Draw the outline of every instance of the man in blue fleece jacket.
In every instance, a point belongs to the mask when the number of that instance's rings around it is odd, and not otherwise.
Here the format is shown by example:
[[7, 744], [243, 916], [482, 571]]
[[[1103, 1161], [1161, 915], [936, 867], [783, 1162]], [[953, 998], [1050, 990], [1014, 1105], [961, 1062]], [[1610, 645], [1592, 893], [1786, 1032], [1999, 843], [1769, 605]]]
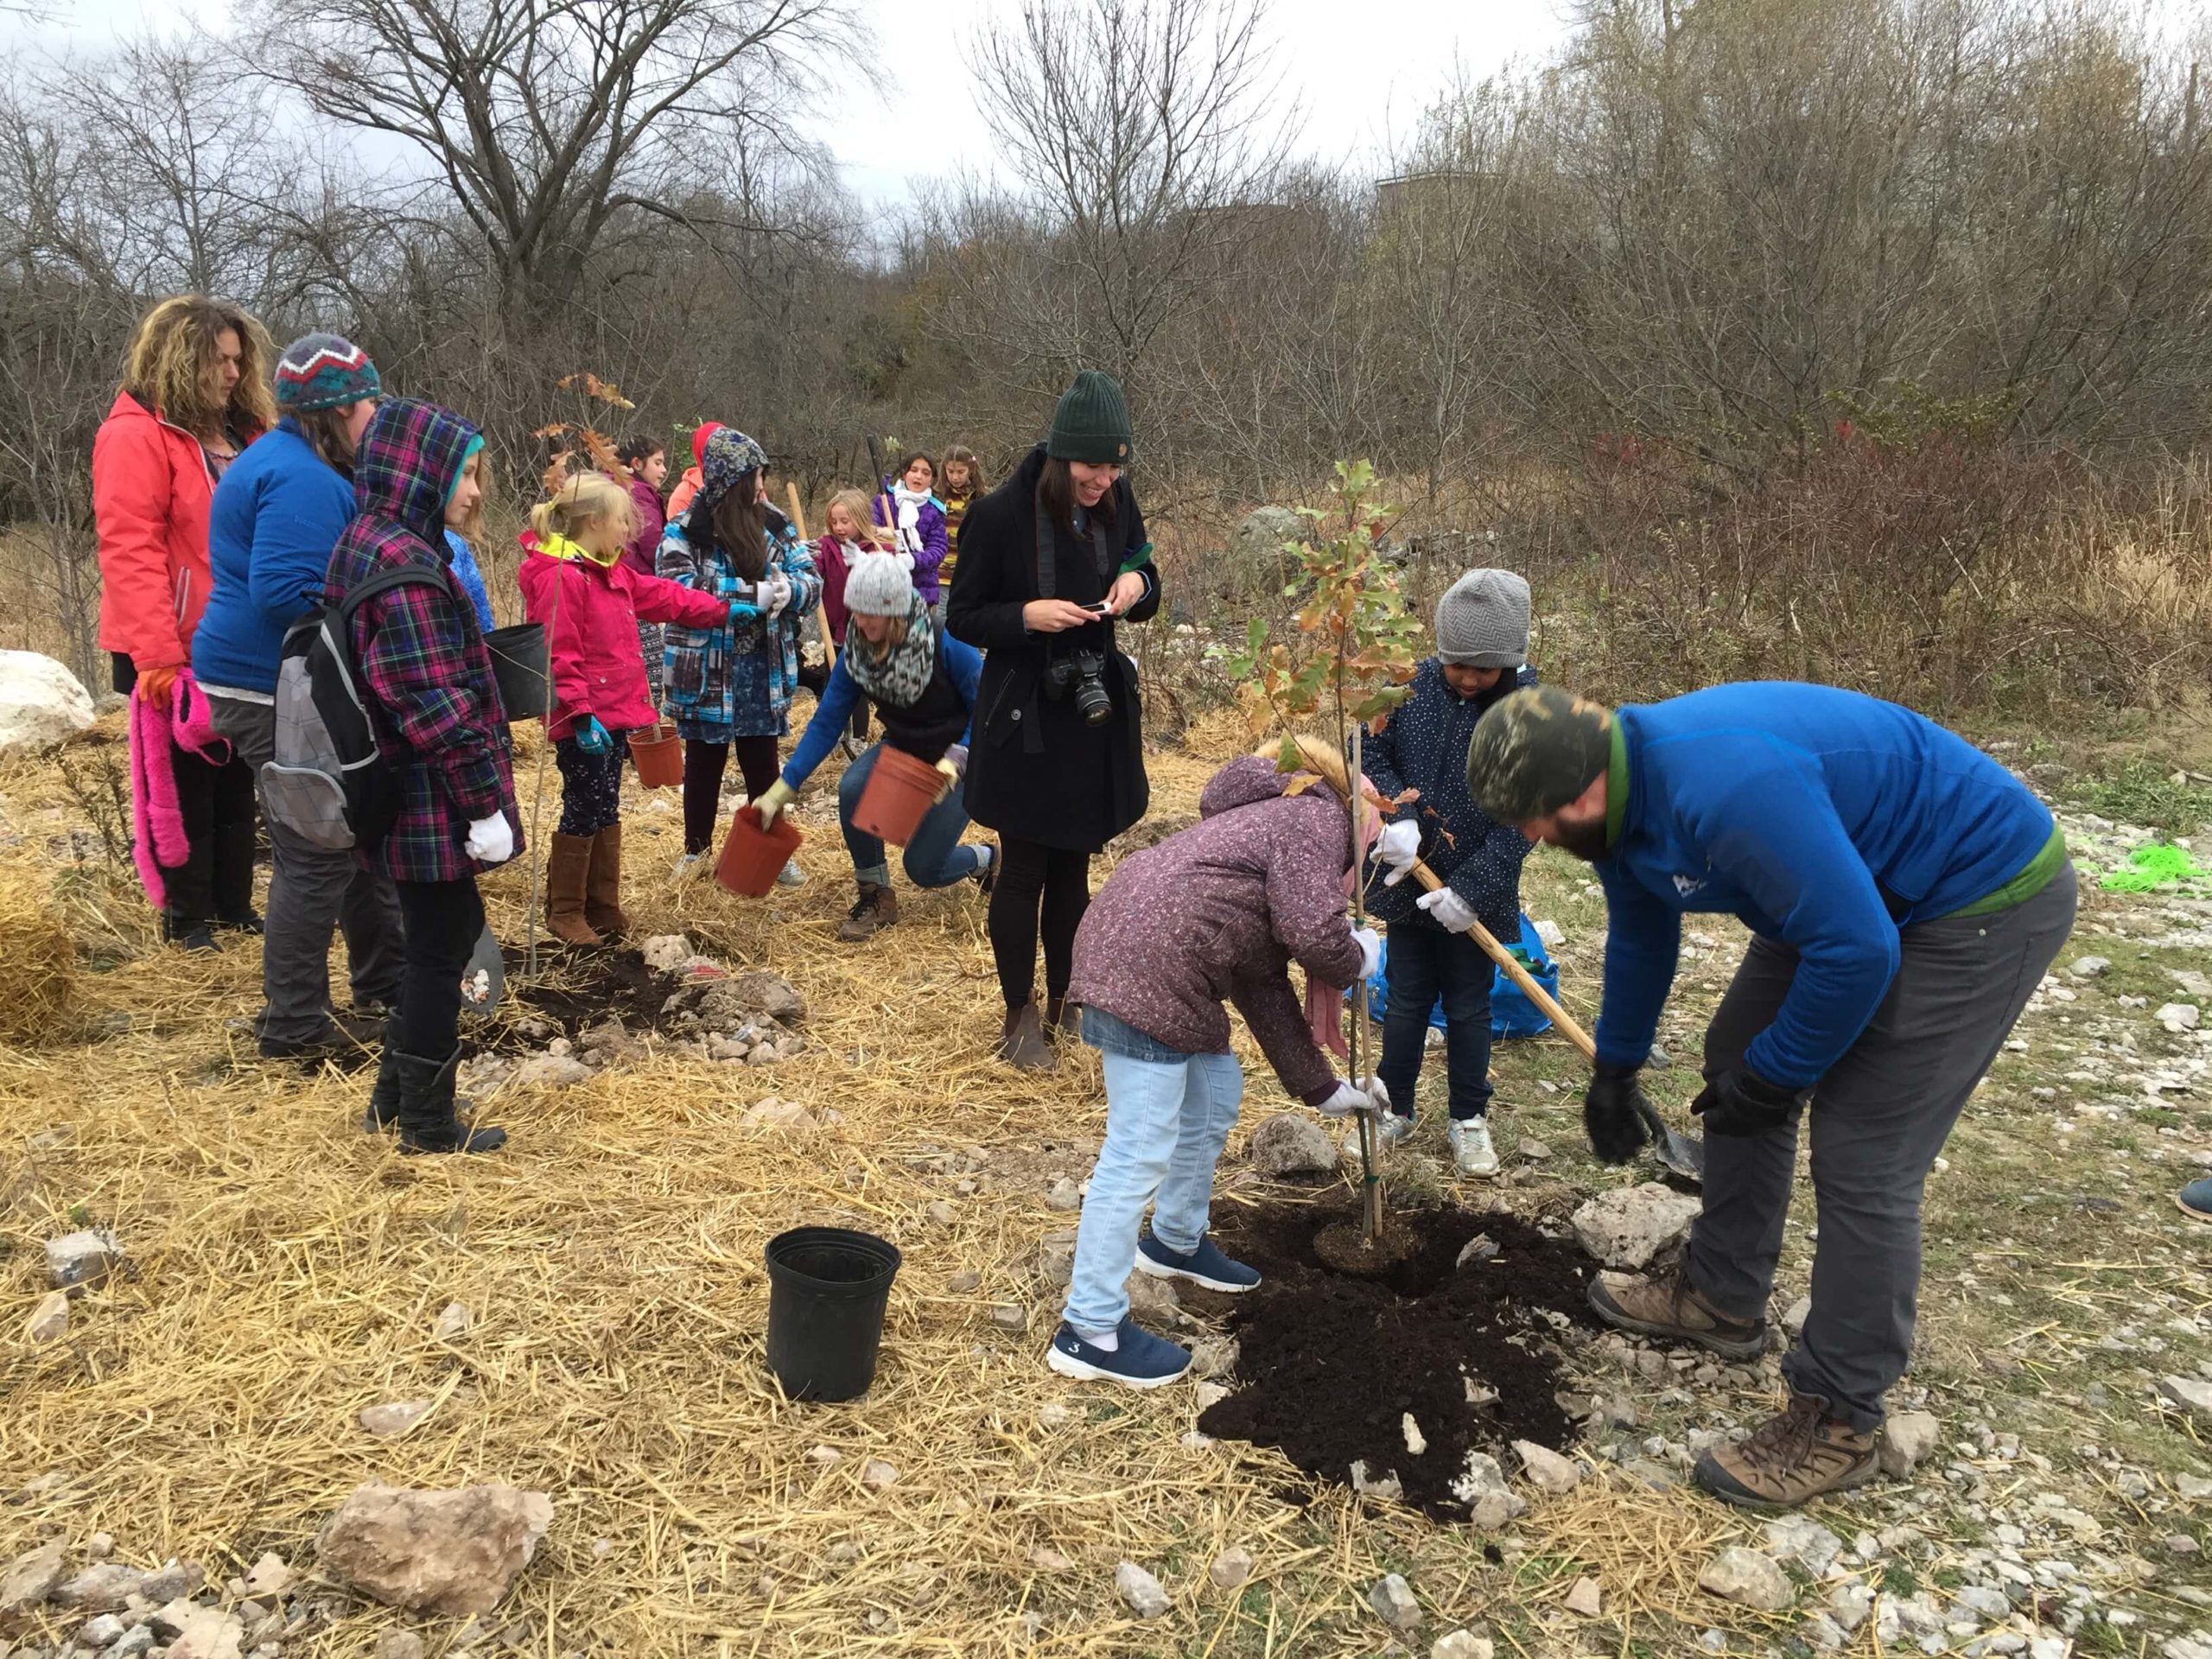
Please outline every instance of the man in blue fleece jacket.
[[1703, 1207], [1682, 1264], [1649, 1278], [1603, 1274], [1590, 1293], [1598, 1314], [1613, 1325], [1745, 1359], [1759, 1353], [1791, 1190], [1799, 1117], [1809, 1103], [1819, 1225], [1809, 1319], [1784, 1367], [1792, 1403], [1739, 1445], [1706, 1453], [1697, 1481], [1726, 1501], [1783, 1508], [1862, 1484], [1874, 1472], [1883, 1396], [1908, 1363], [1916, 1313], [1923, 1183], [1951, 1127], [2071, 930], [2076, 879], [2050, 814], [2026, 787], [1963, 740], [1904, 708], [1834, 688], [1778, 683], [1720, 686], [1650, 706], [1608, 710], [1553, 688], [1516, 691], [1483, 717], [1469, 749], [1470, 790], [1485, 813], [1592, 862], [1608, 899], [1609, 925], [1595, 1072], [1584, 1111], [1594, 1150], [1606, 1162], [1625, 1162], [1643, 1143], [1637, 1081], [1674, 977], [1683, 912], [1732, 912], [1754, 933], [1743, 963], [1708, 1027], [1698, 1112], [1707, 1130]]

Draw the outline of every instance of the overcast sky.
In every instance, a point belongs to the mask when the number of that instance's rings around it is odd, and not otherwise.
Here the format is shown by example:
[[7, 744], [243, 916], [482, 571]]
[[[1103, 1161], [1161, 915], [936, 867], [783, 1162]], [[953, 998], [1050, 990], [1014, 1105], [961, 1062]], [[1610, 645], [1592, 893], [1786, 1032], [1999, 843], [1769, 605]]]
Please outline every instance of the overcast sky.
[[[1309, 154], [1330, 158], [1382, 153], [1394, 136], [1402, 137], [1459, 62], [1477, 76], [1547, 54], [1564, 33], [1558, 0], [1269, 0], [1267, 28], [1275, 41], [1282, 95], [1302, 107], [1301, 143]], [[855, 0], [857, 8], [919, 73], [899, 73], [891, 98], [856, 107], [846, 89], [793, 88], [798, 109], [820, 112], [817, 133], [842, 164], [849, 186], [871, 204], [895, 205], [915, 186], [988, 160], [988, 132], [959, 69], [965, 41], [992, 19], [1016, 14], [1016, 0]], [[52, 21], [34, 28], [0, 19], [0, 43], [87, 44], [195, 19], [220, 25], [234, 10], [227, 0], [46, 0]]]

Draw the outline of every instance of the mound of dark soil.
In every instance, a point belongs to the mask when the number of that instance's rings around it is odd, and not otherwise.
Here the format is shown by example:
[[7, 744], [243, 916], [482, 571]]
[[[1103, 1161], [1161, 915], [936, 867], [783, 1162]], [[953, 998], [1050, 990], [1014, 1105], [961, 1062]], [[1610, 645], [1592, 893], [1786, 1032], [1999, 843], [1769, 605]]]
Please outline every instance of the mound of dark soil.
[[544, 1034], [529, 1033], [527, 1018], [507, 1021], [498, 1038], [487, 1045], [496, 1052], [523, 1052], [543, 1047], [548, 1034], [575, 1038], [614, 1013], [631, 1033], [662, 1030], [673, 1015], [667, 1007], [678, 985], [673, 976], [647, 967], [640, 952], [633, 948], [541, 954], [541, 972], [536, 983], [522, 983], [527, 953], [512, 948], [504, 952], [510, 990], [518, 1011], [524, 1009], [556, 1030]]
[[[1520, 1438], [1557, 1449], [1567, 1444], [1572, 1425], [1554, 1397], [1561, 1387], [1554, 1314], [1586, 1325], [1589, 1263], [1572, 1242], [1548, 1239], [1524, 1219], [1446, 1209], [1395, 1216], [1391, 1224], [1416, 1233], [1420, 1244], [1378, 1279], [1348, 1277], [1329, 1268], [1313, 1250], [1317, 1233], [1357, 1213], [1341, 1205], [1283, 1205], [1216, 1214], [1221, 1246], [1264, 1274], [1261, 1288], [1235, 1300], [1228, 1321], [1240, 1344], [1234, 1391], [1199, 1416], [1203, 1433], [1274, 1447], [1315, 1479], [1348, 1484], [1355, 1461], [1374, 1479], [1395, 1473], [1407, 1503], [1437, 1519], [1465, 1518], [1467, 1506], [1451, 1491], [1471, 1450], [1497, 1455]], [[1498, 1245], [1495, 1256], [1455, 1267], [1463, 1249], [1479, 1234]], [[1402, 1421], [1410, 1413], [1427, 1444], [1421, 1454], [1409, 1452]]]

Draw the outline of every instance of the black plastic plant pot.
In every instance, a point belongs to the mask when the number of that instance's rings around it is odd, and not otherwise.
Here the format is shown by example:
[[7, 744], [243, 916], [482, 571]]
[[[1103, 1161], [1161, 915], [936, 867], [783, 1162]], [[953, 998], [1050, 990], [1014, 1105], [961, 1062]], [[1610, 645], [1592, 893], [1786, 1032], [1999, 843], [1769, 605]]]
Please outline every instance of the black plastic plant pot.
[[542, 718], [548, 712], [550, 663], [548, 642], [543, 624], [524, 623], [495, 629], [485, 635], [506, 720], [510, 721]]
[[891, 1243], [861, 1231], [810, 1226], [785, 1231], [766, 1246], [766, 1264], [770, 1281], [766, 1363], [789, 1398], [840, 1402], [866, 1393], [874, 1376], [888, 1294], [902, 1257]]

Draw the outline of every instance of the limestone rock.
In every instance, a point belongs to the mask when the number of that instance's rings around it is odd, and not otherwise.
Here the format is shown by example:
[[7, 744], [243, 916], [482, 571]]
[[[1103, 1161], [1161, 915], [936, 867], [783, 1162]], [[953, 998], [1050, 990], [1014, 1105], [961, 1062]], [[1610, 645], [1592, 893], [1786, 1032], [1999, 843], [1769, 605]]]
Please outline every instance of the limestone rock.
[[2177, 1033], [2196, 1030], [2201, 1022], [2202, 1012], [2195, 1004], [2176, 1002], [2163, 1005], [2157, 1010], [2154, 1017], [2170, 1033]]
[[1298, 1113], [1287, 1111], [1275, 1113], [1262, 1122], [1250, 1139], [1249, 1152], [1253, 1166], [1264, 1175], [1281, 1176], [1332, 1173], [1337, 1166], [1338, 1151], [1327, 1133], [1313, 1119]]
[[989, 1316], [991, 1322], [997, 1329], [1018, 1335], [1026, 1331], [1028, 1324], [1028, 1313], [1027, 1308], [1018, 1304], [1001, 1303], [994, 1306]]
[[236, 1616], [219, 1608], [196, 1608], [168, 1649], [168, 1659], [240, 1659], [245, 1629]]
[[1057, 1573], [1071, 1570], [1074, 1565], [1073, 1561], [1063, 1553], [1048, 1545], [1038, 1545], [1032, 1549], [1029, 1558], [1031, 1564], [1040, 1571]]
[[272, 1552], [262, 1554], [241, 1580], [245, 1594], [256, 1599], [266, 1601], [281, 1596], [291, 1582], [290, 1570], [284, 1561]]
[[1410, 1634], [1419, 1629], [1422, 1620], [1420, 1606], [1406, 1580], [1401, 1574], [1389, 1573], [1370, 1588], [1368, 1599], [1371, 1609], [1388, 1624], [1402, 1634]]
[[448, 1343], [456, 1341], [468, 1332], [474, 1323], [474, 1314], [467, 1306], [456, 1301], [448, 1304], [441, 1313], [434, 1323], [432, 1333], [435, 1340]]
[[1465, 1245], [1455, 1260], [1455, 1271], [1477, 1264], [1497, 1259], [1501, 1252], [1501, 1247], [1486, 1235], [1478, 1234]]
[[2212, 1382], [2202, 1378], [2168, 1376], [2158, 1381], [2158, 1392], [2165, 1402], [2202, 1421], [2212, 1422]]
[[1560, 1495], [1574, 1490], [1582, 1478], [1582, 1466], [1572, 1459], [1525, 1439], [1513, 1442], [1513, 1449], [1522, 1460], [1523, 1474], [1532, 1484], [1548, 1494]]
[[1699, 1587], [1719, 1598], [1764, 1612], [1777, 1612], [1788, 1608], [1794, 1598], [1792, 1584], [1779, 1565], [1765, 1555], [1738, 1545], [1722, 1549], [1700, 1573]]
[[113, 1234], [105, 1230], [87, 1230], [47, 1240], [44, 1246], [50, 1282], [56, 1288], [73, 1292], [100, 1282], [124, 1259]]
[[1870, 1616], [1873, 1606], [1874, 1592], [1866, 1584], [1854, 1581], [1840, 1586], [1830, 1598], [1828, 1612], [1847, 1636], [1856, 1632]]
[[384, 1633], [377, 1649], [377, 1659], [424, 1659], [426, 1649], [423, 1638], [410, 1630], [394, 1630]]
[[861, 1478], [862, 1485], [871, 1491], [880, 1492], [888, 1489], [899, 1480], [899, 1471], [894, 1465], [883, 1459], [871, 1459], [864, 1465]]
[[127, 1628], [122, 1618], [112, 1613], [103, 1613], [88, 1621], [78, 1631], [76, 1639], [79, 1645], [86, 1648], [105, 1649], [121, 1638]]
[[47, 1294], [35, 1306], [23, 1328], [25, 1339], [34, 1344], [42, 1344], [59, 1340], [67, 1334], [69, 1321], [69, 1302], [67, 1292], [57, 1290]]
[[957, 1295], [971, 1295], [981, 1288], [983, 1277], [979, 1271], [969, 1269], [955, 1274], [947, 1282], [947, 1294]]
[[86, 688], [65, 665], [48, 656], [21, 650], [0, 650], [0, 753], [39, 749], [61, 742], [91, 728], [96, 720], [95, 705]]
[[642, 942], [641, 953], [645, 966], [658, 972], [672, 973], [682, 968], [693, 954], [690, 944], [686, 936], [678, 933], [650, 937]]
[[1652, 1182], [1603, 1193], [1580, 1205], [1571, 1217], [1574, 1233], [1584, 1249], [1611, 1268], [1639, 1271], [1685, 1233], [1701, 1209], [1700, 1198], [1676, 1192], [1662, 1184]]
[[740, 1116], [739, 1127], [748, 1130], [801, 1136], [810, 1135], [820, 1128], [814, 1117], [802, 1104], [770, 1096], [754, 1103]]
[[2073, 977], [2082, 979], [2088, 979], [2101, 976], [2109, 970], [2111, 964], [2107, 958], [2099, 956], [2083, 956], [2069, 965], [2069, 972]]
[[529, 1561], [554, 1519], [550, 1497], [504, 1485], [480, 1485], [449, 1491], [428, 1491], [370, 1484], [357, 1489], [327, 1523], [317, 1542], [317, 1558], [325, 1570], [386, 1605], [458, 1618], [495, 1608]]
[[434, 1402], [428, 1399], [380, 1403], [364, 1408], [358, 1416], [363, 1428], [377, 1438], [389, 1440], [401, 1438], [433, 1408]]
[[1402, 1499], [1402, 1485], [1394, 1471], [1385, 1471], [1379, 1475], [1370, 1474], [1365, 1460], [1356, 1460], [1350, 1465], [1349, 1475], [1350, 1482], [1357, 1494], [1386, 1501], [1397, 1501]]
[[0, 1618], [35, 1608], [45, 1602], [67, 1575], [64, 1540], [57, 1538], [16, 1557], [0, 1576]]
[[1283, 549], [1286, 543], [1312, 543], [1315, 531], [1311, 521], [1288, 508], [1264, 505], [1244, 515], [1230, 534], [1229, 554], [1236, 569], [1249, 575], [1281, 575], [1287, 578], [1293, 569]]
[[1045, 1201], [1047, 1208], [1058, 1212], [1071, 1212], [1080, 1209], [1082, 1202], [1081, 1190], [1074, 1180], [1064, 1176], [1052, 1184]]
[[1597, 1581], [1586, 1576], [1577, 1580], [1564, 1599], [1564, 1605], [1568, 1611], [1584, 1618], [1598, 1618], [1602, 1611], [1602, 1591]]
[[1210, 1581], [1218, 1589], [1233, 1590], [1240, 1587], [1249, 1580], [1254, 1569], [1254, 1559], [1249, 1551], [1241, 1545], [1234, 1545], [1223, 1551], [1210, 1566], [1208, 1574]]
[[1162, 1586], [1154, 1575], [1140, 1566], [1126, 1560], [1117, 1566], [1115, 1574], [1115, 1586], [1122, 1600], [1138, 1618], [1148, 1619], [1161, 1617], [1170, 1610], [1172, 1603]]
[[1492, 1640], [1475, 1636], [1464, 1629], [1452, 1631], [1438, 1639], [1431, 1647], [1429, 1659], [1495, 1659], [1495, 1648]]
[[1893, 1478], [1905, 1478], [1936, 1448], [1940, 1427], [1934, 1415], [1922, 1411], [1891, 1414], [1883, 1428], [1879, 1455], [1880, 1468]]
[[1815, 1579], [1822, 1576], [1842, 1552], [1845, 1544], [1839, 1535], [1808, 1516], [1794, 1515], [1769, 1521], [1764, 1529], [1768, 1554], [1784, 1564], [1794, 1560]]
[[802, 1023], [807, 1015], [804, 997], [787, 979], [769, 971], [751, 971], [714, 982], [702, 1001], [701, 1015], [713, 1024], [709, 1008], [718, 1006], [741, 1016], [730, 1023], [741, 1023], [742, 1015], [766, 1016], [786, 1024]]
[[145, 1575], [137, 1592], [149, 1602], [159, 1604], [192, 1596], [200, 1589], [205, 1582], [205, 1573], [197, 1562], [171, 1558], [158, 1569]]
[[1046, 1235], [1039, 1244], [1034, 1266], [1036, 1275], [1048, 1289], [1065, 1287], [1071, 1282], [1077, 1233], [1072, 1229]]
[[139, 1569], [112, 1562], [92, 1566], [54, 1588], [50, 1599], [66, 1609], [88, 1613], [114, 1611], [123, 1608], [130, 1597], [140, 1595], [146, 1575]]
[[1795, 1338], [1802, 1334], [1811, 1311], [1812, 1305], [1809, 1296], [1801, 1296], [1791, 1303], [1782, 1316], [1783, 1328], [1789, 1337]]
[[1471, 1522], [1478, 1530], [1498, 1530], [1527, 1512], [1527, 1502], [1510, 1489], [1495, 1457], [1471, 1451], [1466, 1454], [1464, 1471], [1451, 1485], [1454, 1497], [1469, 1506]]
[[587, 1081], [594, 1075], [590, 1068], [572, 1056], [550, 1053], [533, 1056], [518, 1065], [512, 1074], [512, 1080], [521, 1088], [563, 1089]]

